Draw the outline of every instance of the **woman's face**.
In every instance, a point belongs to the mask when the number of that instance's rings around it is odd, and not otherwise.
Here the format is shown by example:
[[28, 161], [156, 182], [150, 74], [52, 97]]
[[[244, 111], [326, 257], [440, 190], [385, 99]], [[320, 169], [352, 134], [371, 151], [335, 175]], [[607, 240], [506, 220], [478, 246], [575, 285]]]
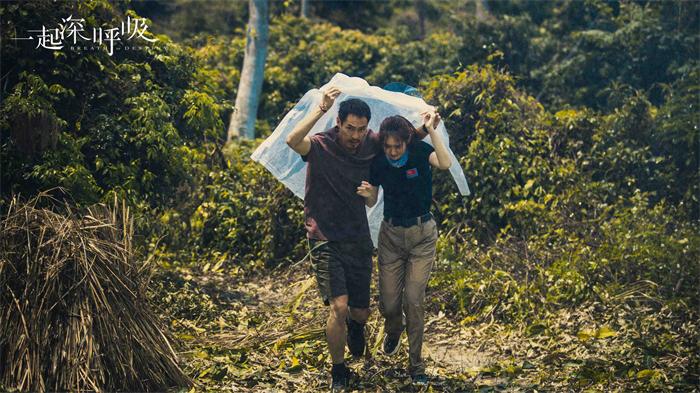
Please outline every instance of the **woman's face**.
[[385, 139], [383, 148], [386, 156], [392, 160], [397, 160], [403, 155], [406, 150], [406, 143], [400, 139], [394, 136], [389, 135]]

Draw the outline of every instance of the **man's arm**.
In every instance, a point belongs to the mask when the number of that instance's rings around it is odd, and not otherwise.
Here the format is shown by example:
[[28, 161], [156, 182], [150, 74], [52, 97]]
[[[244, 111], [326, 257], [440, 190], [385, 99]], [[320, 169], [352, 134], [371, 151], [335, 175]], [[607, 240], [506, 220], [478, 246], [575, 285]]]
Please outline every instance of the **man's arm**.
[[317, 106], [311, 113], [301, 120], [287, 137], [286, 140], [287, 145], [300, 155], [305, 156], [309, 153], [311, 146], [311, 141], [308, 134], [315, 124], [322, 116], [325, 113]]
[[333, 104], [335, 99], [340, 94], [340, 90], [332, 86], [328, 91], [324, 92], [321, 104], [313, 110], [295, 126], [291, 133], [287, 136], [286, 141], [287, 145], [300, 155], [304, 156], [309, 153], [311, 146], [311, 141], [308, 134], [316, 123]]

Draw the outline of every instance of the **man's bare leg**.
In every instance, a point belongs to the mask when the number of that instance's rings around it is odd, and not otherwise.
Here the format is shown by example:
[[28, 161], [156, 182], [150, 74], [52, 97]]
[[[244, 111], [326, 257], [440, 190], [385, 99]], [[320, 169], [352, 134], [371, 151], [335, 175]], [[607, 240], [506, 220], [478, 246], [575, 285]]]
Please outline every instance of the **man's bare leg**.
[[346, 320], [348, 315], [357, 322], [365, 324], [368, 319], [370, 312], [369, 308], [349, 308], [347, 304], [348, 300], [348, 295], [343, 295], [330, 300], [330, 313], [327, 322], [326, 333], [329, 350], [333, 364], [344, 363], [344, 353], [346, 342]]
[[346, 321], [349, 311], [347, 303], [348, 299], [348, 295], [342, 295], [330, 300], [330, 313], [327, 321], [326, 334], [329, 350], [333, 364], [339, 364], [344, 362], [344, 353], [346, 342]]

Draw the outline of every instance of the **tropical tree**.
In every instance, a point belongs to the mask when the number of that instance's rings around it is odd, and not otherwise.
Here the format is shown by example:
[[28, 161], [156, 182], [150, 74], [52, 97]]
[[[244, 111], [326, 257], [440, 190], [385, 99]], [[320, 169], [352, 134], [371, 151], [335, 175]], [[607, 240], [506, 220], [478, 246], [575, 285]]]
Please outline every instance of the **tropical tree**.
[[301, 3], [301, 11], [300, 16], [303, 18], [308, 18], [310, 14], [309, 0], [302, 0]]
[[231, 141], [233, 137], [240, 137], [246, 139], [254, 139], [255, 131], [255, 123], [260, 96], [262, 89], [265, 62], [267, 54], [269, 24], [268, 15], [268, 0], [249, 0], [249, 21], [247, 26], [245, 55], [235, 103], [235, 107], [231, 117], [227, 134], [227, 142]]

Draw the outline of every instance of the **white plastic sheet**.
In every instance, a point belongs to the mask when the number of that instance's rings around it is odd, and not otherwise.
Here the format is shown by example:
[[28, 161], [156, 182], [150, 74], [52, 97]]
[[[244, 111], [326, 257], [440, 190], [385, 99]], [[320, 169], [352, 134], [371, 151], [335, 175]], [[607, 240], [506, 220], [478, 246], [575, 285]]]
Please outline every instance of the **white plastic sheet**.
[[[405, 117], [415, 125], [423, 124], [419, 114], [433, 108], [421, 99], [401, 93], [388, 91], [375, 86], [371, 86], [363, 79], [338, 73], [325, 85], [318, 89], [309, 90], [283, 119], [272, 134], [253, 152], [251, 158], [266, 167], [271, 173], [297, 196], [304, 199], [306, 164], [299, 155], [286, 145], [286, 136], [293, 130], [294, 126], [314, 108], [320, 104], [322, 97], [321, 91], [332, 86], [338, 87], [342, 93], [337, 97], [333, 106], [319, 119], [308, 135], [324, 131], [335, 125], [339, 103], [350, 97], [363, 99], [370, 106], [371, 112], [370, 129], [378, 131], [381, 121], [388, 116], [401, 115]], [[448, 147], [452, 162], [449, 170], [461, 194], [466, 196], [470, 194], [468, 184], [462, 169], [449, 146], [449, 138], [442, 121], [436, 130], [441, 134]], [[380, 188], [378, 203], [373, 207], [366, 210], [373, 243], [376, 247], [380, 223], [383, 217], [383, 193]], [[423, 140], [432, 144], [429, 136]]]

